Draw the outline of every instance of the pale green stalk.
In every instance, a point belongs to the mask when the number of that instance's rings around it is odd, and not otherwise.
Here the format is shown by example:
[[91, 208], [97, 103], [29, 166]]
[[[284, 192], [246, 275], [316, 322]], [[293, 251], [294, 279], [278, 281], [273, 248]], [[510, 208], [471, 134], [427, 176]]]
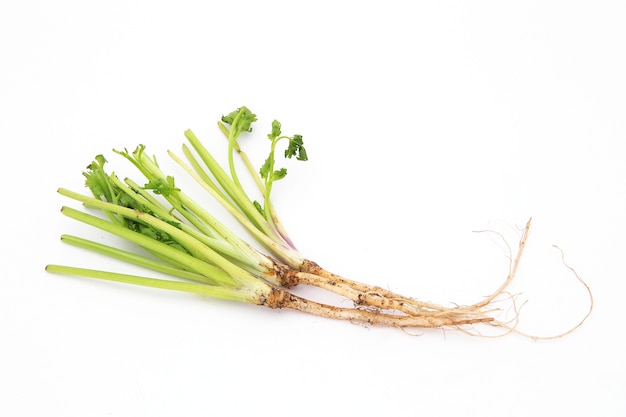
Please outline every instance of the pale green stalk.
[[256, 227], [245, 214], [227, 200], [221, 192], [213, 187], [210, 179], [206, 174], [202, 175], [202, 169], [192, 155], [187, 155], [195, 169], [195, 171], [180, 158], [170, 151], [168, 155], [176, 162], [200, 185], [237, 220], [254, 236], [256, 240], [282, 260], [286, 259], [291, 260], [287, 263], [291, 266], [298, 265], [302, 262], [301, 255], [290, 246], [273, 240]]
[[[269, 236], [253, 233], [257, 240], [270, 240], [273, 244], [264, 243], [262, 244], [275, 253], [285, 262], [298, 270], [304, 259], [304, 258], [294, 246], [291, 242], [291, 240], [287, 238], [288, 242], [283, 238], [288, 236], [288, 235], [277, 214], [274, 206], [270, 199], [266, 197], [266, 189], [258, 172], [247, 155], [241, 148], [236, 141], [233, 148], [237, 152], [244, 164], [250, 176], [254, 181], [265, 202], [265, 212], [269, 215], [273, 225], [278, 233], [273, 233], [274, 241]], [[194, 157], [186, 152], [183, 146], [185, 154], [197, 171], [202, 175], [203, 171], [195, 161], [191, 159]], [[229, 136], [229, 129], [220, 121], [217, 122], [218, 126], [222, 133], [228, 138]], [[272, 247], [280, 248], [290, 248], [277, 253]], [[281, 240], [278, 246], [276, 240]], [[234, 214], [229, 208], [229, 213]], [[242, 219], [236, 218], [242, 223]], [[219, 202], [223, 205], [225, 203]], [[245, 227], [250, 230], [248, 226]]]
[[[169, 210], [144, 190], [139, 189], [137, 184], [128, 179], [124, 180], [131, 188], [127, 187], [114, 175], [110, 175], [109, 180], [127, 195], [162, 220], [178, 223], [181, 230], [225, 256], [237, 260], [250, 269], [256, 272], [261, 272], [260, 266], [266, 259], [257, 253], [251, 251], [249, 256], [243, 256], [239, 249], [234, 247], [229, 243], [219, 238], [215, 238], [215, 233], [211, 233], [209, 228], [202, 223], [193, 224], [194, 226], [199, 227], [200, 231], [193, 228], [181, 222], [182, 221], [171, 214], [171, 210]], [[90, 205], [86, 201], [85, 205]]]
[[263, 287], [259, 286], [259, 290], [254, 291], [247, 289], [224, 287], [185, 282], [158, 279], [126, 274], [57, 265], [47, 265], [46, 270], [47, 272], [85, 277], [155, 288], [187, 292], [210, 297], [251, 303], [256, 304], [261, 304], [260, 300], [263, 295], [271, 292], [271, 287], [267, 286]]
[[191, 130], [185, 130], [185, 136], [222, 188], [251, 222], [265, 234], [272, 237], [275, 233], [268, 224], [266, 220], [258, 211], [242, 187], [238, 187], [235, 183], [221, 167], [206, 148], [201, 143]]
[[[242, 132], [234, 131], [231, 129], [228, 136], [228, 160], [231, 176], [235, 186], [242, 190], [243, 190], [243, 186], [241, 184], [237, 175], [234, 163], [232, 150], [234, 146], [237, 142], [238, 135]], [[241, 108], [233, 121], [233, 125], [237, 125], [238, 121], [242, 116], [244, 112], [244, 108]]]
[[[166, 233], [189, 251], [193, 259], [202, 260], [215, 265], [222, 269], [233, 279], [237, 282], [242, 283], [254, 278], [249, 272], [225, 258], [213, 249], [182, 230], [166, 222], [148, 214], [132, 209], [92, 198], [64, 189], [59, 189], [59, 193], [63, 195], [85, 203], [91, 206], [142, 222]], [[115, 233], [128, 240], [133, 241], [145, 237], [150, 242], [159, 243], [152, 239], [130, 230], [124, 227], [70, 208], [64, 207], [62, 211], [69, 216], [108, 231]], [[176, 250], [166, 245], [169, 249]]]
[[175, 261], [168, 259], [169, 264], [155, 259], [140, 255], [136, 253], [109, 246], [78, 237], [64, 234], [60, 237], [62, 242], [108, 256], [129, 263], [154, 270], [162, 273], [184, 279], [213, 285], [214, 281], [200, 274], [196, 273], [180, 268], [172, 266]]
[[[89, 197], [64, 189], [59, 189], [59, 193], [65, 196], [109, 212], [118, 214], [126, 218], [133, 219], [151, 226], [168, 234], [177, 242], [190, 252], [189, 258], [199, 261], [205, 261], [222, 269], [230, 279], [235, 281], [237, 285], [249, 286], [258, 279], [250, 272], [221, 255], [213, 249], [177, 227], [146, 213]], [[130, 230], [124, 227], [64, 206], [62, 212], [70, 217], [118, 235], [128, 240], [133, 241], [150, 250], [155, 250], [154, 243], [160, 243], [153, 239]], [[159, 245], [181, 253], [184, 253], [167, 245]], [[196, 272], [203, 273], [201, 269], [195, 269]], [[139, 242], [140, 238], [143, 244]]]
[[[258, 272], [271, 267], [266, 256], [260, 254], [247, 243], [243, 241], [208, 212], [200, 206], [192, 199], [179, 189], [175, 188], [161, 192], [164, 198], [180, 213], [198, 229], [203, 230], [208, 228], [212, 231], [211, 235], [215, 237], [214, 242], [209, 245], [231, 258], [235, 259]], [[141, 171], [149, 181], [166, 181], [167, 177], [160, 169], [156, 163], [143, 152], [143, 148], [139, 148], [133, 155], [132, 161]], [[188, 233], [195, 236], [198, 240], [205, 241], [205, 238], [196, 232], [188, 231]], [[130, 156], [126, 154], [121, 154], [129, 160]]]
[[[222, 192], [208, 175], [204, 171], [191, 153], [183, 146], [183, 151], [196, 171], [197, 176], [192, 174], [190, 169], [186, 168], [179, 158], [175, 158], [179, 164], [189, 173], [225, 208], [253, 235], [256, 240], [269, 250], [284, 263], [295, 269], [299, 269], [304, 259], [288, 238], [284, 229], [278, 221], [269, 199], [264, 197], [266, 204], [270, 209], [270, 220], [260, 213], [243, 190], [238, 188], [236, 184], [230, 179], [210, 153], [201, 143], [191, 130], [186, 130], [185, 135], [202, 160], [225, 192], [232, 200], [226, 198]], [[252, 175], [258, 186], [263, 189], [264, 196], [266, 192], [264, 187], [256, 175]], [[228, 130], [222, 125], [221, 129], [227, 134]], [[252, 170], [251, 163], [248, 169]]]
[[[241, 148], [236, 141], [233, 148], [239, 154], [247, 169], [251, 176], [255, 182], [261, 194], [265, 195], [265, 188], [259, 175], [256, 169], [247, 155]], [[227, 138], [229, 137], [229, 130], [220, 120], [218, 123], [218, 127]]]
[[[68, 217], [108, 232], [138, 245], [153, 253], [163, 257], [165, 259], [171, 259], [180, 265], [184, 265], [187, 269], [200, 274], [212, 280], [214, 285], [238, 286], [238, 282], [227, 272], [214, 264], [172, 247], [164, 243], [159, 242], [154, 239], [131, 230], [125, 227], [95, 216], [67, 207], [63, 207], [61, 212]], [[118, 206], [121, 209], [132, 211], [134, 210]]]
[[[187, 145], [183, 143], [182, 148], [183, 152], [192, 166], [194, 171], [202, 178], [204, 185], [209, 187], [211, 195], [218, 196], [222, 205], [228, 207], [229, 211], [232, 209], [239, 210], [237, 205], [230, 198], [211, 178], [202, 167]], [[168, 151], [170, 156], [174, 155], [172, 151]], [[182, 160], [178, 158], [177, 162]]]

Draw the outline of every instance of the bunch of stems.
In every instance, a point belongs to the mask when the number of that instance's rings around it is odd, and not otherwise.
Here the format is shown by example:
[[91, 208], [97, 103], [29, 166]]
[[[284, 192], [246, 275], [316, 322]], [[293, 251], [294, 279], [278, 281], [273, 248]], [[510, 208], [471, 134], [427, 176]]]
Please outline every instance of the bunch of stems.
[[[251, 303], [272, 308], [287, 308], [329, 318], [368, 324], [404, 328], [453, 328], [468, 332], [468, 325], [484, 324], [501, 329], [504, 335], [514, 330], [518, 315], [506, 322], [497, 319], [500, 310], [493, 305], [503, 297], [512, 301], [516, 311], [515, 298], [508, 295], [507, 290], [516, 273], [530, 230], [530, 219], [524, 229], [508, 275], [501, 285], [490, 295], [470, 305], [455, 305], [451, 307], [420, 301], [377, 286], [351, 280], [326, 270], [300, 253], [282, 225], [270, 197], [274, 182], [286, 177], [286, 168], [276, 168], [278, 144], [286, 141], [285, 157], [306, 161], [307, 155], [300, 135], [282, 135], [280, 122], [274, 121], [268, 138], [270, 142], [270, 153], [260, 170], [256, 170], [237, 140], [242, 134], [251, 131], [256, 117], [247, 107], [242, 107], [223, 117], [217, 126], [227, 139], [228, 167], [224, 169], [190, 129], [184, 132], [190, 146], [182, 144], [184, 159], [169, 151], [170, 156], [247, 230], [265, 251], [260, 251], [232, 231], [175, 185], [174, 178], [162, 172], [155, 158], [147, 156], [144, 145], [139, 145], [133, 152], [113, 151], [132, 163], [144, 177], [144, 186], [130, 179], [120, 180], [114, 173], [106, 173], [104, 156], [98, 155], [84, 174], [91, 196], [60, 188], [59, 193], [99, 213], [91, 214], [68, 207], [62, 207], [62, 214], [115, 235], [145, 249], [145, 254], [109, 246], [74, 236], [62, 235], [63, 242], [106, 255], [168, 275], [175, 279], [162, 279], [58, 265], [47, 265], [47, 271], [192, 293], [218, 298]], [[308, 285], [318, 287], [353, 301], [353, 307], [341, 307], [322, 303], [296, 295], [290, 288], [299, 285]], [[252, 199], [240, 180], [234, 159], [236, 155], [241, 158], [248, 174], [253, 180], [261, 202]]]

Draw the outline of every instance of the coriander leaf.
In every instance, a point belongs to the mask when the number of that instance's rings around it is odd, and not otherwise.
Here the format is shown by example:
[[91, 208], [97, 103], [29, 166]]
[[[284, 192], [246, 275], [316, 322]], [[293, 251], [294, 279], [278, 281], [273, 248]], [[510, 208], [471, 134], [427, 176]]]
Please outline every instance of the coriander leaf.
[[169, 234], [165, 232], [135, 220], [126, 219], [126, 224], [127, 228], [135, 232], [143, 235], [155, 240], [166, 244], [176, 249], [186, 253], [190, 252], [172, 238]]
[[261, 205], [258, 201], [254, 200], [253, 203], [254, 206], [261, 215], [265, 217], [265, 212]]
[[290, 158], [296, 155], [296, 159], [304, 161], [308, 160], [307, 154], [305, 149], [303, 145], [303, 139], [301, 135], [295, 135], [291, 138], [289, 138], [289, 144], [285, 152], [285, 157]]
[[239, 109], [237, 109], [227, 114], [229, 115], [223, 115], [221, 121], [222, 119], [222, 122], [232, 125], [233, 122], [239, 112]]
[[103, 155], [101, 154], [100, 154], [95, 157], [96, 161], [95, 161], [100, 167], [104, 167], [104, 166], [107, 161]]
[[117, 203], [118, 205], [146, 212], [148, 212], [144, 206], [143, 204], [140, 204], [130, 197], [128, 194], [124, 193], [120, 190], [119, 190], [118, 194], [121, 194]]
[[279, 180], [283, 178], [287, 175], [287, 170], [286, 168], [282, 168], [279, 170], [275, 170], [272, 174], [271, 179], [274, 181]]
[[95, 197], [100, 197], [105, 196], [105, 188], [102, 183], [102, 182], [97, 173], [92, 170], [92, 171], [82, 173], [85, 177], [85, 186], [91, 190]]
[[261, 177], [262, 178], [266, 180], [268, 179], [270, 172], [273, 159], [271, 154], [265, 161], [263, 165], [261, 167], [259, 172]]
[[152, 180], [143, 187], [146, 189], [151, 189], [154, 193], [166, 196], [170, 195], [172, 191], [179, 191], [174, 184], [174, 178], [171, 176], [167, 176], [165, 180], [161, 178], [156, 180]]
[[278, 138], [281, 134], [281, 124], [279, 121], [275, 120], [272, 123], [272, 129], [270, 134], [268, 134], [268, 138], [272, 140], [274, 140]]
[[235, 131], [238, 132], [248, 131], [248, 132], [252, 131], [251, 124], [257, 120], [256, 115], [251, 112], [247, 107], [241, 107], [236, 110], [229, 113], [228, 115], [222, 116], [222, 122], [230, 124]]
[[103, 155], [97, 155], [92, 163], [87, 166], [88, 172], [84, 172], [83, 174], [85, 178], [85, 186], [90, 189], [95, 197], [100, 198], [104, 197], [108, 201], [112, 200], [111, 192], [109, 187], [108, 176], [104, 170], [105, 163], [107, 162]]

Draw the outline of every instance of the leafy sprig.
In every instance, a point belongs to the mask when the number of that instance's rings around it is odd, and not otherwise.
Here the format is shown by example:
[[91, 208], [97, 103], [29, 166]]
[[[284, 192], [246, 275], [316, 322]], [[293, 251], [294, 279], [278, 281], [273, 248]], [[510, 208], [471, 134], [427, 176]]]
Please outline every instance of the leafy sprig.
[[[297, 135], [290, 136], [282, 135], [282, 128], [281, 123], [277, 120], [273, 120], [271, 127], [271, 132], [267, 135], [271, 142], [270, 153], [261, 167], [259, 173], [264, 182], [264, 204], [261, 211], [268, 221], [272, 221], [270, 196], [274, 182], [283, 179], [287, 174], [287, 169], [283, 167], [279, 168], [275, 168], [276, 160], [276, 148], [279, 142], [283, 140], [288, 140], [288, 145], [284, 153], [285, 158], [291, 158], [295, 156], [297, 160], [305, 161], [308, 160], [307, 154], [303, 144], [303, 139], [301, 135]], [[261, 205], [257, 203], [257, 208]]]
[[[279, 142], [288, 141], [283, 154], [285, 158], [306, 161], [308, 157], [301, 135], [283, 135], [281, 123], [276, 120], [272, 122], [270, 132], [267, 136], [270, 141], [270, 153], [258, 170], [239, 146], [238, 141], [242, 133], [252, 131], [256, 116], [246, 107], [241, 107], [221, 117], [218, 126], [228, 141], [228, 155], [229, 175], [223, 170], [207, 149], [190, 130], [185, 131], [185, 135], [212, 176], [207, 173], [193, 154], [183, 145], [183, 150], [192, 167], [188, 167], [174, 156], [178, 163], [188, 171], [192, 171], [195, 178], [210, 193], [254, 235], [255, 239], [268, 249], [284, 262], [294, 267], [298, 267], [303, 259], [281, 224], [271, 201], [271, 193], [274, 182], [285, 178], [288, 172], [286, 167], [276, 167]], [[261, 199], [251, 198], [239, 180], [234, 159], [235, 153], [239, 155], [261, 194]]]
[[252, 125], [257, 119], [256, 115], [251, 112], [247, 107], [243, 106], [239, 108], [222, 117], [222, 122], [230, 125], [232, 134], [235, 139], [239, 137], [242, 132], [252, 132]]

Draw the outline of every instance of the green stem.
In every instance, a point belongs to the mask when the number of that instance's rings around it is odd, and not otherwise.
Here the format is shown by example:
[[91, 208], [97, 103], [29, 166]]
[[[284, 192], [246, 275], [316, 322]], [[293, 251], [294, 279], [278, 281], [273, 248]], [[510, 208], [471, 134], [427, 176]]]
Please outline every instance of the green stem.
[[[263, 264], [267, 258], [261, 255], [248, 244], [241, 239], [183, 192], [177, 188], [161, 193], [165, 199], [195, 227], [203, 233], [188, 230], [184, 231], [221, 253], [244, 264], [247, 268], [251, 268], [256, 272], [263, 272], [262, 268], [268, 266]], [[136, 164], [149, 181], [160, 181], [164, 184], [167, 179], [166, 175], [162, 172], [156, 163], [144, 153], [140, 151], [133, 153]], [[202, 233], [216, 238], [209, 241]]]
[[270, 292], [271, 288], [266, 285], [265, 292], [251, 291], [243, 289], [224, 287], [185, 282], [158, 279], [126, 274], [57, 265], [46, 265], [47, 272], [93, 278], [142, 286], [162, 289], [186, 292], [210, 297], [251, 303], [256, 304], [261, 304], [260, 297]]
[[210, 179], [207, 180], [197, 169], [193, 169], [172, 152], [170, 150], [169, 154], [176, 163], [180, 166], [221, 205], [262, 245], [285, 263], [294, 268], [298, 269], [304, 260], [301, 254], [291, 246], [283, 241], [280, 236], [273, 234], [269, 236], [263, 233], [263, 231], [256, 227], [247, 216], [234, 205], [221, 193], [212, 186]]
[[[234, 183], [239, 189], [243, 190], [242, 186], [237, 175], [235, 166], [233, 158], [233, 150], [236, 144], [237, 144], [237, 140], [241, 132], [240, 129], [231, 128], [228, 132], [228, 160], [231, 176]], [[237, 115], [234, 119], [231, 126], [237, 126], [238, 122], [245, 110], [242, 106]]]
[[270, 164], [266, 180], [265, 181], [264, 204], [264, 213], [266, 221], [271, 224], [274, 229], [275, 227], [268, 209], [271, 204], [270, 198], [273, 182], [272, 175], [274, 171], [275, 161], [274, 154], [275, 156], [275, 149], [277, 142], [281, 139], [277, 139], [272, 141], [269, 157]]
[[[224, 270], [233, 279], [241, 285], [249, 285], [258, 280], [249, 271], [235, 264], [230, 260], [224, 257], [212, 248], [179, 228], [146, 213], [124, 207], [92, 198], [64, 189], [59, 189], [59, 193], [63, 195], [85, 203], [103, 210], [113, 212], [125, 217], [139, 221], [164, 232], [169, 235], [193, 255], [193, 256], [216, 265]], [[87, 216], [121, 228], [129, 232], [139, 236], [143, 236], [125, 228], [83, 213], [65, 207], [64, 210], [70, 210], [75, 218]], [[157, 243], [154, 239], [148, 238], [153, 242]]]
[[[270, 199], [266, 197], [268, 195], [265, 184], [246, 153], [241, 148], [238, 143], [235, 143], [234, 148], [238, 153], [264, 199], [264, 210], [275, 231], [271, 236], [262, 235], [263, 237], [257, 233], [253, 233], [255, 238], [266, 247], [273, 251], [263, 240], [269, 239], [273, 242], [281, 247], [289, 247], [288, 254], [273, 252], [285, 262], [298, 269], [304, 258], [297, 250], [289, 237], [276, 212], [275, 208]], [[226, 206], [225, 201], [218, 201], [250, 231], [249, 227], [238, 217], [234, 213], [231, 209]], [[220, 121], [218, 127], [228, 140], [229, 134], [228, 128]], [[194, 167], [199, 174], [202, 175], [202, 170], [198, 168]], [[189, 159], [194, 157], [186, 154]], [[285, 256], [291, 258], [286, 260]]]
[[182, 161], [182, 159], [176, 156], [172, 151], [168, 151], [168, 154], [182, 167], [189, 173], [195, 172], [202, 180], [203, 183], [210, 188], [211, 195], [218, 196], [221, 204], [226, 206], [226, 204], [234, 209], [238, 210], [238, 207], [227, 194], [225, 194], [222, 190], [212, 179], [209, 175], [202, 167], [187, 145], [183, 143], [182, 149], [185, 156], [193, 168], [193, 170], [188, 169]]
[[[109, 256], [116, 259], [166, 274], [193, 281], [209, 284], [214, 284], [214, 281], [202, 275], [169, 265], [163, 262], [134, 253], [74, 236], [64, 234], [61, 237], [61, 241], [68, 244], [98, 253]], [[171, 259], [167, 262], [174, 263]]]
[[269, 236], [275, 234], [265, 219], [254, 206], [251, 200], [242, 188], [237, 186], [221, 167], [206, 148], [203, 146], [195, 135], [191, 130], [186, 130], [185, 135], [188, 140], [201, 159], [215, 178], [222, 188], [229, 196], [249, 220], [260, 230], [265, 234]]
[[[244, 163], [249, 173], [255, 182], [260, 192], [264, 195], [265, 189], [263, 182], [256, 169], [247, 155], [241, 148], [238, 143], [235, 143], [234, 146], [235, 151], [237, 152]], [[229, 135], [229, 131], [221, 121], [217, 123], [219, 128], [228, 140]]]
[[266, 220], [270, 225], [274, 233], [274, 239], [282, 244], [291, 248], [297, 253], [297, 250], [279, 220], [270, 198], [274, 180], [271, 175], [274, 171], [275, 163], [275, 155], [276, 145], [283, 139], [291, 139], [286, 136], [281, 136], [272, 140], [271, 150], [269, 157], [270, 162], [269, 173], [265, 183], [264, 200], [264, 213]]
[[[95, 216], [90, 215], [68, 207], [63, 207], [61, 212], [65, 215], [76, 220], [113, 234], [138, 245], [153, 253], [157, 254], [165, 259], [172, 259], [177, 263], [185, 266], [190, 270], [203, 275], [212, 281], [215, 285], [232, 286], [237, 286], [238, 282], [225, 270], [204, 260], [200, 259], [180, 250], [163, 243], [157, 241], [152, 238], [133, 231], [123, 226], [111, 222]], [[116, 205], [112, 205], [122, 211], [129, 210], [127, 211], [134, 212], [134, 210], [124, 208]]]
[[[215, 188], [214, 185], [205, 173], [204, 176], [201, 168], [192, 162], [195, 171], [173, 152], [167, 151], [171, 158], [182, 168], [220, 204], [254, 236], [261, 244], [272, 243], [273, 241], [258, 228], [255, 225], [243, 212], [239, 210], [237, 206], [233, 205], [220, 190]], [[191, 155], [187, 158], [193, 160]]]

